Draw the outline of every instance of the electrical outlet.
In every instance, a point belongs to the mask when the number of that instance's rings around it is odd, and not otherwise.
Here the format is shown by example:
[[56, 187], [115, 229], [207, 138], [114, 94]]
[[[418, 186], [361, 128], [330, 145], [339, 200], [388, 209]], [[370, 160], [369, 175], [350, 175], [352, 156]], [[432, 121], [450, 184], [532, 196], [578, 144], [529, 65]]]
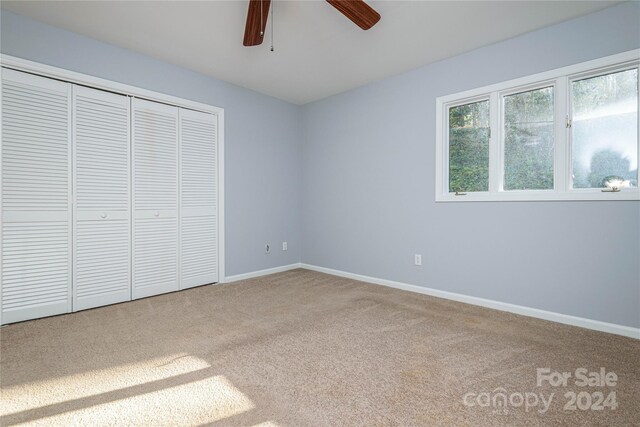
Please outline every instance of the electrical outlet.
[[422, 255], [420, 254], [415, 254], [414, 257], [414, 264], [417, 266], [421, 266], [422, 264]]
[[268, 253], [266, 254], [270, 253], [270, 249], [271, 249], [269, 244], [265, 244], [265, 253]]
[[287, 242], [283, 242], [282, 245], [282, 249], [283, 251], [287, 251], [288, 249], [288, 247]]

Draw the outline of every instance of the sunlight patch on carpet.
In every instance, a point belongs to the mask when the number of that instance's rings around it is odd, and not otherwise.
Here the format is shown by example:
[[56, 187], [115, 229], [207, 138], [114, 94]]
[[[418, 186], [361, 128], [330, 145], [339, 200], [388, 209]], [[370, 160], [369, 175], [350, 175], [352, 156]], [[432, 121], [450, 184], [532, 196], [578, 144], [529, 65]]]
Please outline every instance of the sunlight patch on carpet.
[[216, 376], [133, 396], [46, 416], [24, 419], [32, 425], [198, 425], [223, 420], [250, 410], [254, 408], [254, 403], [241, 392], [224, 376]]
[[66, 376], [61, 376], [40, 381], [3, 388], [2, 393], [3, 398], [0, 404], [0, 416], [30, 409], [88, 397], [150, 382], [164, 379], [210, 367], [209, 363], [197, 357], [184, 353], [177, 353], [165, 356], [107, 368], [94, 370]]

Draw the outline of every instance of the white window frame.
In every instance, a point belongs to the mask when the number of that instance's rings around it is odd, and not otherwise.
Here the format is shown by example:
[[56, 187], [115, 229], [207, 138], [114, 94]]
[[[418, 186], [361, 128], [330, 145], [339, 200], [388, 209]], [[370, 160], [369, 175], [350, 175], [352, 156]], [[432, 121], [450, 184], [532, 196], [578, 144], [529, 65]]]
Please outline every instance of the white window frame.
[[[625, 188], [618, 192], [604, 191], [600, 189], [571, 189], [571, 129], [567, 127], [567, 121], [572, 119], [570, 96], [571, 82], [608, 73], [636, 68], [640, 79], [640, 49], [622, 53], [549, 71], [459, 93], [436, 98], [436, 161], [435, 198], [437, 202], [500, 201], [633, 200], [640, 200], [640, 188]], [[503, 190], [504, 174], [504, 107], [503, 102], [504, 96], [547, 87], [554, 87], [554, 114], [555, 124], [554, 185], [554, 189]], [[448, 188], [449, 180], [449, 108], [489, 99], [490, 106], [489, 177], [489, 191], [461, 193], [450, 193]], [[638, 163], [640, 165], [640, 131], [638, 131]], [[640, 107], [638, 122], [640, 126]]]
[[[493, 112], [491, 109], [492, 104], [490, 97], [486, 95], [481, 95], [476, 97], [462, 99], [458, 102], [453, 102], [447, 105], [446, 110], [446, 117], [444, 125], [446, 129], [445, 130], [446, 135], [449, 135], [449, 129], [448, 110], [455, 107], [487, 101], [489, 102], [489, 112], [490, 128], [492, 128]], [[444, 182], [448, 190], [449, 176], [449, 169], [448, 165], [449, 161], [449, 149], [448, 136], [447, 138], [447, 144], [443, 147], [444, 159], [442, 160], [446, 161], [447, 166], [444, 170]], [[491, 138], [494, 136], [490, 134], [489, 150], [491, 150]], [[474, 194], [485, 194], [489, 193], [484, 191], [482, 192], [477, 192]], [[489, 191], [491, 188], [491, 180], [489, 183]], [[491, 157], [491, 151], [490, 153], [490, 159]]]

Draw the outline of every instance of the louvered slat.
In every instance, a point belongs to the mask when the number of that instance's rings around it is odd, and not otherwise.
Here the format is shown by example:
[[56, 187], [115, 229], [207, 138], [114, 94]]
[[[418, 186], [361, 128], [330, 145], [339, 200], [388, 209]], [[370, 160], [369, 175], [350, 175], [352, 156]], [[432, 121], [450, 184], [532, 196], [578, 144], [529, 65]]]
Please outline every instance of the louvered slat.
[[149, 218], [147, 219], [137, 219], [135, 225], [135, 258], [134, 281], [134, 298], [138, 298], [177, 290], [178, 237], [177, 218], [167, 218], [161, 219]]
[[177, 108], [135, 99], [134, 103], [138, 108], [134, 108], [135, 172], [135, 197], [136, 209], [160, 209], [177, 208]]
[[[95, 301], [95, 306], [128, 300], [129, 296], [129, 227], [128, 220], [110, 220], [105, 221], [80, 221], [77, 225], [77, 243], [75, 264], [76, 272], [76, 282], [75, 289], [76, 303], [73, 309], [81, 309], [88, 308], [88, 302], [82, 301], [88, 297], [93, 298], [99, 295], [103, 300]], [[102, 236], [112, 236], [108, 245], [103, 241]]]
[[75, 213], [74, 276], [74, 311], [125, 301], [131, 299], [130, 258], [130, 195], [129, 172], [130, 168], [129, 153], [130, 140], [129, 133], [129, 101], [128, 97], [83, 87], [75, 87], [74, 93], [75, 130], [74, 147], [75, 173]]
[[2, 210], [3, 217], [1, 253], [2, 259], [2, 287], [1, 316], [3, 324], [67, 312], [71, 310], [70, 203], [70, 145], [71, 135], [70, 94], [71, 86], [65, 83], [7, 69], [2, 69]]
[[181, 229], [181, 288], [185, 288], [218, 282], [217, 197], [217, 119], [215, 115], [188, 110], [180, 110], [181, 179], [180, 183], [181, 211], [180, 225]]
[[204, 216], [202, 217], [183, 217], [181, 229], [182, 248], [181, 261], [182, 280], [188, 282], [194, 279], [198, 279], [203, 275], [211, 279], [198, 284], [214, 283], [217, 279], [217, 259], [216, 218], [213, 216]]
[[[76, 128], [75, 149], [76, 171], [76, 200], [78, 209], [129, 210], [129, 111], [127, 97], [103, 92], [87, 88], [77, 87], [75, 101], [75, 124]], [[96, 135], [112, 135], [109, 139]]]
[[132, 102], [133, 114], [133, 170], [135, 218], [134, 222], [132, 295], [133, 299], [178, 290], [178, 175], [178, 108], [134, 98]]

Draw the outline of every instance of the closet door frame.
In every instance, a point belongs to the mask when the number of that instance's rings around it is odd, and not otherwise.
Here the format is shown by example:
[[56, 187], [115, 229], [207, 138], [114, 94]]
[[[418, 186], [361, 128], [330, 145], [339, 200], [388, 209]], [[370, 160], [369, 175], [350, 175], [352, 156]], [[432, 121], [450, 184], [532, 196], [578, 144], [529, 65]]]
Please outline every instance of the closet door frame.
[[[66, 82], [86, 86], [132, 97], [140, 98], [213, 114], [217, 116], [218, 126], [217, 132], [218, 190], [218, 260], [219, 284], [227, 281], [225, 270], [225, 169], [224, 159], [225, 145], [225, 130], [224, 109], [215, 106], [125, 84], [32, 61], [5, 54], [0, 54], [0, 64], [2, 68], [25, 72]], [[3, 212], [0, 205], [0, 230], [3, 224], [2, 216]], [[73, 224], [73, 218], [69, 217], [69, 226], [71, 231]], [[69, 290], [69, 305], [72, 301], [72, 291]], [[2, 156], [2, 142], [0, 134], [0, 156]], [[0, 312], [0, 324], [5, 324], [5, 322]], [[0, 285], [0, 305], [2, 301], [2, 289]], [[69, 246], [69, 256], [72, 257], [72, 248]], [[70, 244], [72, 244], [72, 233], [69, 234]], [[72, 207], [70, 202], [69, 212], [72, 216]], [[69, 172], [71, 181], [72, 169], [70, 165]], [[2, 184], [1, 179], [2, 174], [0, 169], [0, 189]], [[70, 269], [70, 277], [74, 273]], [[0, 113], [0, 127], [2, 126]], [[73, 190], [69, 196], [73, 197]], [[0, 256], [0, 269], [2, 268]], [[2, 88], [0, 82], [0, 94]]]

